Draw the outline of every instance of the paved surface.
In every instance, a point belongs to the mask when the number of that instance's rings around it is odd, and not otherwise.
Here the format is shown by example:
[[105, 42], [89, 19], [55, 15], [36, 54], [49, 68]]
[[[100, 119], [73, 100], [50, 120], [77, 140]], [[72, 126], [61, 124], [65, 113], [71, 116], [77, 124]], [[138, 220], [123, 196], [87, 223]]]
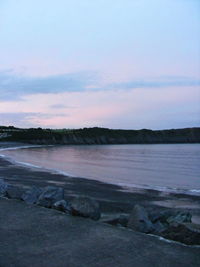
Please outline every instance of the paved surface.
[[158, 239], [158, 238], [134, 232], [130, 230], [117, 228], [112, 226], [82, 218], [69, 216], [57, 211], [32, 205], [28, 205], [21, 201], [9, 200], [1, 198], [0, 201], [0, 267], [84, 267], [119, 267], [143, 267], [156, 266], [169, 267], [200, 266], [200, 248], [196, 247], [189, 247], [175, 243], [170, 243]]

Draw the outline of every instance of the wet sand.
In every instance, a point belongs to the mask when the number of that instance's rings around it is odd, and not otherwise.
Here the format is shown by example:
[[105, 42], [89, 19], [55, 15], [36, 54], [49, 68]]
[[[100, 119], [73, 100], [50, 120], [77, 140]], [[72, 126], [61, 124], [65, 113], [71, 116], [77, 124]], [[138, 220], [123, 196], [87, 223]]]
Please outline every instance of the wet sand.
[[[200, 223], [200, 196], [163, 192], [152, 190], [133, 188], [129, 191], [125, 190], [122, 187], [93, 180], [77, 177], [70, 177], [63, 175], [46, 171], [40, 169], [21, 166], [10, 162], [4, 158], [0, 158], [0, 178], [5, 179], [8, 183], [16, 185], [24, 188], [28, 188], [33, 185], [41, 187], [52, 185], [63, 187], [65, 190], [65, 196], [66, 200], [70, 200], [75, 195], [89, 196], [99, 201], [103, 217], [106, 216], [120, 214], [129, 214], [132, 208], [136, 203], [145, 206], [147, 210], [151, 211], [152, 210], [172, 209], [189, 211], [193, 214], [193, 223]], [[9, 145], [1, 143], [0, 147], [7, 146]], [[10, 144], [11, 147], [14, 144]]]

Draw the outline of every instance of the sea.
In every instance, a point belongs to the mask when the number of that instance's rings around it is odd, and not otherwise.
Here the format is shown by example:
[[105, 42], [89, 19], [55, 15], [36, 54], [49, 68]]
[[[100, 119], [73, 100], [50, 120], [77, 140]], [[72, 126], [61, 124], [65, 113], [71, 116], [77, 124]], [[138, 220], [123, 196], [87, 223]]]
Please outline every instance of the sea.
[[200, 144], [146, 144], [130, 145], [70, 145], [40, 146], [19, 146], [7, 148], [1, 148], [0, 153], [1, 157], [5, 157], [9, 160], [21, 165], [28, 167], [41, 169], [56, 173], [60, 173], [74, 178], [79, 177], [96, 180], [102, 182], [120, 185], [125, 189], [137, 188], [154, 189], [162, 191], [178, 192], [191, 194], [200, 195]]

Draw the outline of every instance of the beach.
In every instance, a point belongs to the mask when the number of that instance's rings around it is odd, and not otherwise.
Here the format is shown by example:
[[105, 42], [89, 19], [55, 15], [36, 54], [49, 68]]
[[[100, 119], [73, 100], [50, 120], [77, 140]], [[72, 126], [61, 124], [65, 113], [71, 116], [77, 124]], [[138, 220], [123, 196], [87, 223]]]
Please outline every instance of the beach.
[[[40, 188], [51, 186], [64, 188], [64, 198], [68, 204], [75, 197], [88, 197], [96, 201], [100, 204], [101, 217], [99, 221], [79, 217], [75, 217], [60, 211], [26, 203], [18, 199], [9, 199], [5, 197], [0, 197], [0, 267], [23, 267], [31, 266], [40, 267], [47, 266], [57, 267], [68, 266], [73, 267], [88, 266], [93, 267], [114, 266], [118, 267], [129, 266], [145, 267], [156, 266], [190, 266], [198, 267], [200, 263], [200, 245], [188, 245], [151, 234], [145, 234], [111, 222], [120, 216], [129, 217], [135, 205], [143, 206], [150, 215], [153, 211], [154, 215], [167, 210], [189, 212], [192, 216], [192, 224], [199, 229], [200, 225], [200, 196], [137, 188], [126, 188], [89, 179], [68, 176], [12, 162], [4, 157], [0, 157], [0, 179], [25, 191], [33, 186]], [[27, 144], [1, 143], [1, 148], [10, 147], [21, 145], [25, 146]]]
[[[65, 191], [65, 199], [68, 200], [75, 196], [87, 196], [96, 199], [100, 204], [102, 213], [102, 217], [107, 216], [121, 214], [129, 214], [135, 204], [143, 205], [149, 211], [153, 210], [172, 209], [178, 209], [191, 212], [193, 219], [193, 223], [197, 223], [200, 224], [200, 196], [191, 194], [173, 193], [165, 191], [160, 191], [149, 189], [133, 188], [125, 188], [117, 185], [100, 182], [95, 180], [78, 177], [72, 177], [35, 168], [29, 166], [19, 165], [9, 161], [5, 158], [0, 157], [0, 176], [5, 179], [8, 183], [24, 188], [28, 188], [34, 185], [40, 187], [51, 185], [62, 187]], [[1, 148], [17, 146], [26, 146], [26, 144], [8, 143], [1, 143]]]

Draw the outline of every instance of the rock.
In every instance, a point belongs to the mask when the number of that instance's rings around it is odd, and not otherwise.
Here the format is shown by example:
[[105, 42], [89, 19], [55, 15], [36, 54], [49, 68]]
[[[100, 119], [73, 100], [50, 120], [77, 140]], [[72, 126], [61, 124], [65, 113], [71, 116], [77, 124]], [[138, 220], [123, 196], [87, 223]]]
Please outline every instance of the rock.
[[145, 233], [150, 233], [154, 231], [154, 228], [152, 223], [149, 219], [148, 217], [148, 213], [146, 212], [145, 208], [139, 205], [135, 205], [130, 215], [127, 226], [128, 227], [136, 231], [137, 231]]
[[191, 222], [192, 215], [188, 212], [176, 211], [170, 210], [158, 212], [154, 212], [150, 214], [149, 215], [149, 219], [154, 223], [158, 222], [159, 221], [164, 224], [167, 225], [173, 223], [180, 223]]
[[167, 219], [171, 216], [173, 216], [175, 214], [174, 211], [168, 210], [163, 210], [165, 211], [158, 212], [154, 212], [149, 214], [149, 219], [150, 219], [152, 223], [157, 223], [155, 222], [160, 221], [162, 223], [167, 223]]
[[168, 224], [177, 223], [190, 223], [191, 221], [192, 215], [188, 212], [177, 212], [175, 215], [168, 217], [166, 221], [167, 221]]
[[166, 225], [165, 225], [159, 221], [158, 221], [153, 224], [154, 230], [154, 234], [159, 234], [166, 230], [167, 229]]
[[2, 197], [6, 196], [6, 191], [8, 187], [8, 184], [2, 179], [0, 179], [0, 197]]
[[42, 192], [42, 189], [35, 186], [33, 186], [22, 195], [22, 201], [23, 199], [26, 203], [30, 204], [34, 204], [37, 203], [39, 197]]
[[161, 236], [167, 239], [175, 240], [188, 245], [200, 245], [200, 231], [195, 230], [186, 226], [187, 225], [181, 224], [173, 224], [168, 227], [168, 229], [163, 232], [162, 232]]
[[150, 219], [152, 223], [156, 223], [158, 221], [162, 222], [166, 222], [167, 218], [172, 215], [171, 212], [164, 210], [165, 211], [158, 212], [156, 211], [149, 213], [149, 219]]
[[99, 203], [94, 200], [87, 197], [75, 197], [70, 203], [70, 213], [74, 216], [80, 216], [93, 219], [93, 220], [97, 220], [100, 219], [101, 214], [100, 213]]
[[66, 201], [65, 200], [62, 200], [55, 202], [52, 207], [53, 208], [60, 211], [67, 212], [69, 211], [69, 208]]
[[46, 186], [42, 191], [42, 192], [39, 197], [37, 203], [38, 205], [43, 206], [49, 208], [51, 208], [54, 203], [60, 200], [64, 199], [64, 189], [62, 188], [51, 186]]
[[9, 198], [13, 199], [17, 199], [21, 200], [21, 198], [24, 192], [23, 188], [16, 186], [12, 185], [8, 185], [7, 189], [6, 190], [6, 196]]

